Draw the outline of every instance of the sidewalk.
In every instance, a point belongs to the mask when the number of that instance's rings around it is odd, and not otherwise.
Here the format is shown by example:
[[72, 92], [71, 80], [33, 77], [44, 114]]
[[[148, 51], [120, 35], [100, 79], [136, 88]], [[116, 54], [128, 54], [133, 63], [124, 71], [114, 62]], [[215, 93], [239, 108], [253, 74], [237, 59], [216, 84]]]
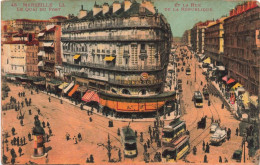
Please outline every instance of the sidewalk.
[[[116, 118], [116, 117], [102, 115], [102, 113], [96, 111], [98, 110], [94, 108], [93, 113], [97, 115], [102, 116], [102, 117], [117, 121], [126, 122], [152, 122], [156, 120], [155, 118], [151, 118], [135, 119], [120, 118]], [[170, 113], [170, 116], [166, 115], [166, 119], [162, 119], [165, 117], [161, 116], [160, 115], [160, 120], [164, 121], [168, 121], [173, 120], [180, 117], [180, 114], [176, 115], [175, 112], [177, 111], [174, 111]], [[61, 98], [53, 94], [48, 94], [48, 96], [50, 96], [54, 98], [63, 100], [63, 101], [75, 106], [79, 108], [80, 110], [80, 104], [75, 105], [75, 103], [74, 103], [68, 99], [63, 97]], [[91, 107], [84, 105], [83, 108], [83, 110], [87, 110], [91, 111]], [[47, 95], [47, 92], [43, 91], [39, 91], [41, 92]]]

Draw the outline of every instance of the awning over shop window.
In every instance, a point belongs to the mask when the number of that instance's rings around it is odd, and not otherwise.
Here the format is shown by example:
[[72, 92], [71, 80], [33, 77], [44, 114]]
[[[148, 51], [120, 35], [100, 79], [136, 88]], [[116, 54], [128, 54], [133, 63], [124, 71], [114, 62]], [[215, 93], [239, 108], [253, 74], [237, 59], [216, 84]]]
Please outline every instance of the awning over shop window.
[[231, 84], [231, 83], [235, 82], [235, 80], [231, 78], [227, 81], [227, 84]]
[[63, 89], [68, 86], [68, 83], [65, 82], [63, 83], [57, 88], [62, 89]]
[[73, 59], [77, 60], [81, 55], [74, 55]]
[[43, 33], [39, 33], [38, 36], [39, 37], [43, 36], [45, 34]]
[[43, 46], [46, 47], [53, 47], [53, 42], [47, 42], [43, 43]]
[[76, 91], [79, 86], [77, 83], [69, 93], [69, 94], [67, 95], [71, 97]]
[[45, 51], [41, 51], [36, 55], [45, 57]]
[[98, 94], [94, 91], [90, 90], [88, 90], [84, 95], [82, 98], [83, 101], [87, 102], [94, 101], [99, 102], [99, 98]]
[[227, 75], [223, 77], [222, 76], [222, 80], [226, 82], [227, 82], [228, 78], [227, 79]]
[[39, 67], [40, 67], [44, 66], [43, 61], [41, 61], [36, 65]]
[[236, 88], [241, 87], [243, 86], [239, 83], [237, 83], [231, 88], [234, 89], [238, 89]]
[[66, 93], [73, 87], [74, 83], [74, 81], [73, 81], [64, 89], [64, 93]]
[[113, 61], [115, 58], [116, 57], [108, 56], [103, 59], [106, 61]]
[[202, 62], [210, 64], [211, 62], [211, 61], [210, 57], [209, 57]]

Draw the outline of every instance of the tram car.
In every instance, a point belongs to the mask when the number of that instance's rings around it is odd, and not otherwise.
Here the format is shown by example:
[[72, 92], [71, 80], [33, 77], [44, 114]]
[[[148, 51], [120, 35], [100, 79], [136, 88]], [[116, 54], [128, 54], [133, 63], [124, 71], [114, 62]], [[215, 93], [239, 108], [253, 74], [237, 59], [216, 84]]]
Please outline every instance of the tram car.
[[175, 121], [170, 122], [170, 124], [164, 127], [162, 131], [162, 144], [165, 146], [170, 146], [173, 141], [178, 137], [182, 135], [186, 132], [186, 125], [185, 121], [183, 121], [178, 118], [179, 119], [173, 120]]
[[189, 135], [186, 135], [179, 137], [173, 144], [172, 143], [173, 147], [166, 147], [163, 149], [162, 156], [162, 162], [165, 163], [169, 162], [169, 163], [173, 162], [171, 163], [175, 162], [180, 159], [186, 154], [187, 154], [190, 148], [189, 141]]
[[128, 125], [127, 127], [123, 127], [121, 130], [121, 139], [122, 143], [124, 146], [124, 156], [130, 158], [136, 157], [138, 153], [137, 148], [136, 137], [134, 132]]
[[203, 99], [202, 95], [200, 91], [195, 91], [194, 93], [193, 100], [196, 108], [199, 107], [203, 107]]

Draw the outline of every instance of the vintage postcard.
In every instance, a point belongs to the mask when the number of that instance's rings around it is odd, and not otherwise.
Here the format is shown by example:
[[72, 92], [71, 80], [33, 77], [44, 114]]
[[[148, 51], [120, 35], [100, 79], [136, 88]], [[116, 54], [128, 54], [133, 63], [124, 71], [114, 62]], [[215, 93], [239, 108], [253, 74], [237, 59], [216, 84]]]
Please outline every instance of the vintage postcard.
[[258, 165], [260, 157], [259, 143], [260, 135], [259, 103], [260, 89], [260, 3], [256, 0], [55, 0], [3, 0], [1, 4], [1, 164], [8, 164], [145, 164], [247, 164]]

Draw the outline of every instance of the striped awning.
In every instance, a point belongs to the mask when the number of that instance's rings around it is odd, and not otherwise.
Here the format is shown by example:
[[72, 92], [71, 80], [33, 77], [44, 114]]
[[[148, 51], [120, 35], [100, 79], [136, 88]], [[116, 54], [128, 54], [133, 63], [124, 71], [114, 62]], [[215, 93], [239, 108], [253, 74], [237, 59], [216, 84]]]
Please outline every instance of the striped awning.
[[69, 94], [67, 95], [71, 97], [76, 91], [79, 86], [77, 83], [69, 93]]
[[99, 102], [99, 98], [98, 94], [94, 91], [90, 90], [88, 90], [84, 95], [82, 98], [82, 101], [88, 102], [93, 101]]
[[74, 81], [73, 81], [64, 89], [64, 93], [66, 93], [73, 87], [74, 83]]
[[108, 56], [103, 59], [106, 61], [113, 61], [115, 58], [116, 57]]
[[81, 55], [74, 55], [73, 59], [77, 60]]
[[63, 89], [68, 86], [68, 83], [65, 82], [63, 83], [57, 88], [62, 89]]

